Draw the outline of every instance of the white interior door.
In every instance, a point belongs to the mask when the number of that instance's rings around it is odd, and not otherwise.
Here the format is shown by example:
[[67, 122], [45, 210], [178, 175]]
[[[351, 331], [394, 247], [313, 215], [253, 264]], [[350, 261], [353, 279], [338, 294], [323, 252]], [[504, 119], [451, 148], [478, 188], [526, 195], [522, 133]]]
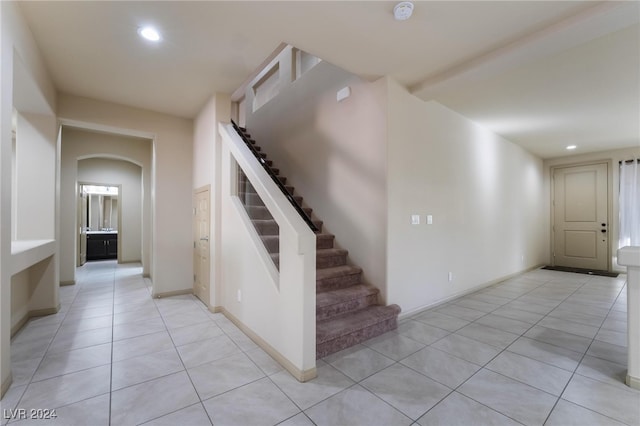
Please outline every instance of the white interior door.
[[210, 191], [207, 189], [195, 192], [194, 199], [195, 212], [194, 229], [194, 294], [207, 305], [209, 304], [210, 260], [209, 254], [210, 250], [209, 234], [210, 230]]
[[557, 168], [553, 172], [554, 195], [553, 205], [554, 217], [553, 235], [554, 241], [554, 265], [596, 270], [608, 270], [609, 246], [608, 195], [608, 168], [606, 163], [589, 165]]

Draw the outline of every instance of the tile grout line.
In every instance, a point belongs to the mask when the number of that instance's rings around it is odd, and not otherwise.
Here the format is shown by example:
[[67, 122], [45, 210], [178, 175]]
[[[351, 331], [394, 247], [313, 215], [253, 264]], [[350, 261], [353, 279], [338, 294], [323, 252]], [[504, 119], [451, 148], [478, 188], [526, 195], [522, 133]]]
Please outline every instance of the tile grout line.
[[[480, 372], [486, 368], [486, 366], [499, 356], [504, 352], [508, 350], [507, 349], [512, 343], [503, 349], [491, 359], [483, 365], [473, 374], [465, 380], [454, 389], [452, 393], [457, 392], [464, 396], [464, 397], [468, 398], [481, 405], [499, 414], [517, 422], [522, 424], [521, 422], [513, 418], [508, 415], [497, 410], [467, 395], [458, 391], [462, 386], [474, 377]], [[511, 301], [514, 301], [542, 287], [550, 282], [550, 280], [545, 280], [542, 284], [519, 296]], [[535, 389], [539, 389], [525, 383], [499, 373], [489, 369], [486, 370], [491, 371], [494, 373], [523, 384], [527, 386], [530, 386]], [[537, 322], [532, 325], [515, 340], [517, 340], [522, 337], [523, 337], [525, 333], [535, 326], [540, 321], [545, 318], [544, 317]], [[469, 323], [472, 324], [476, 321], [492, 313], [490, 312]], [[437, 404], [436, 404], [429, 410], [427, 412], [431, 411], [431, 409], [435, 408], [444, 398]], [[452, 354], [448, 354], [455, 357], [461, 359]], [[550, 411], [550, 414], [553, 410], [553, 407]], [[480, 343], [488, 344], [484, 342], [480, 342]], [[556, 404], [559, 397], [557, 397]], [[500, 308], [499, 306], [496, 310]], [[455, 332], [450, 333], [454, 334]], [[543, 392], [545, 391], [539, 390]], [[438, 348], [433, 348], [436, 349]], [[469, 362], [471, 361], [466, 361]], [[556, 395], [551, 395], [554, 396]], [[555, 408], [555, 403], [554, 406]]]
[[[576, 374], [581, 375], [576, 373], [587, 354], [594, 341], [596, 340], [597, 332], [592, 339], [572, 373], [571, 376], [563, 388], [562, 393], [561, 391], [560, 396], [547, 416], [545, 420], [544, 424], [548, 421], [550, 417], [564, 393]], [[579, 404], [575, 404], [581, 407], [597, 413], [604, 416], [609, 417], [604, 414], [590, 409]], [[614, 301], [608, 311], [607, 316], [608, 316], [612, 309], [615, 302]], [[591, 279], [585, 282], [580, 288], [581, 290]], [[616, 301], [619, 296], [622, 290], [622, 288], [617, 294]], [[602, 325], [598, 329], [598, 333], [599, 331]], [[572, 401], [564, 400], [570, 402]]]
[[[52, 343], [55, 339], [58, 334], [59, 330], [66, 318], [68, 314], [71, 307], [75, 301], [78, 295], [79, 291], [80, 290], [76, 291], [72, 301], [69, 306], [69, 310], [64, 313], [63, 319], [58, 325], [55, 332], [44, 353], [33, 373], [30, 377], [14, 407], [15, 408], [19, 407], [27, 391], [33, 382], [33, 379], [36, 373], [41, 366], [47, 354]], [[13, 419], [9, 419], [7, 424], [11, 423]], [[29, 324], [27, 323], [25, 326]]]
[[[586, 376], [582, 376], [580, 373], [576, 373], [582, 363], [588, 352], [591, 347], [596, 340], [597, 332], [592, 339], [589, 345], [586, 350], [583, 354], [580, 360], [577, 364], [570, 378], [567, 382], [558, 400], [547, 417], [545, 423], [547, 422], [552, 413], [560, 399], [575, 376], [576, 375], [590, 379], [606, 385], [610, 385], [608, 383], [595, 379]], [[601, 413], [590, 408], [574, 402], [567, 400], [563, 400], [571, 403], [598, 414], [605, 417], [612, 418], [604, 413]], [[614, 301], [608, 311], [604, 321], [604, 322], [611, 312], [617, 300], [624, 289], [626, 284], [620, 290]], [[598, 332], [602, 329], [602, 323], [598, 330]], [[623, 424], [625, 422], [619, 421]], [[612, 420], [620, 421], [616, 419]]]
[[[173, 345], [173, 348], [178, 356], [178, 358], [184, 369], [184, 371], [188, 378], [194, 391], [198, 398], [198, 402], [209, 420], [209, 421], [213, 426], [213, 421], [210, 416], [209, 412], [207, 411], [201, 396], [197, 389], [189, 372], [176, 345], [173, 337], [170, 332], [165, 320], [164, 315], [158, 306], [156, 299], [152, 298], [154, 305], [158, 311], [166, 331]], [[188, 407], [183, 407], [171, 413], [165, 414], [156, 418], [160, 418], [169, 414], [172, 414], [183, 409]], [[215, 324], [215, 321], [211, 318], [208, 319]], [[197, 404], [193, 404], [188, 406], [189, 407]], [[155, 419], [150, 419], [146, 421], [154, 420]], [[221, 329], [223, 332], [225, 331]]]
[[[487, 368], [487, 365], [490, 363], [504, 352], [507, 351], [508, 347], [514, 342], [508, 345], [499, 352], [492, 358], [483, 365], [481, 365], [479, 369], [455, 388], [453, 390], [449, 395], [454, 392], [458, 392], [459, 387], [460, 388], [472, 378], [478, 374], [480, 372], [485, 369], [494, 373], [515, 381], [524, 385], [528, 386], [552, 396], [556, 398], [556, 401], [550, 411], [548, 416], [546, 417], [548, 418], [555, 407], [560, 398], [562, 394], [561, 392], [561, 394], [557, 396], [543, 390], [535, 387], [528, 384], [505, 375]], [[548, 279], [544, 281], [539, 285], [526, 292], [507, 303], [507, 304], [531, 293], [548, 284], [553, 281], [550, 279]], [[518, 420], [512, 418], [506, 414], [498, 411], [490, 407], [489, 407], [481, 402], [474, 399], [466, 395], [461, 393], [464, 396], [471, 399], [477, 403], [478, 403], [498, 413], [515, 421], [517, 421]], [[572, 295], [584, 286], [589, 280], [587, 280], [587, 281], [574, 290], [571, 294], [567, 295], [556, 307], [556, 308], [562, 303]], [[546, 315], [537, 322], [533, 324], [516, 339], [517, 340], [522, 337], [532, 328], [538, 324], [541, 321], [549, 314], [547, 313]], [[480, 317], [479, 316], [476, 320], [470, 321], [468, 325], [473, 324], [480, 319], [485, 317], [490, 314], [504, 305], [500, 305], [495, 309], [493, 311], [486, 313]], [[430, 347], [435, 343], [440, 340], [444, 339], [452, 334], [456, 334], [456, 332], [463, 328], [467, 326], [467, 325], [466, 325], [455, 331], [446, 336], [444, 336], [431, 344], [426, 346], [426, 347]], [[424, 413], [423, 416], [434, 408], [448, 396], [448, 395], [443, 398], [436, 404]], [[444, 352], [449, 355], [459, 359], [462, 359], [464, 361], [471, 362], [460, 358], [453, 354], [449, 354], [448, 352]], [[471, 338], [470, 339], [474, 340], [480, 343], [487, 344], [489, 343], [484, 342]], [[455, 300], [451, 302], [451, 303], [455, 304]], [[472, 308], [464, 307], [468, 309], [474, 309]], [[491, 328], [496, 328], [489, 326], [485, 326]], [[502, 331], [504, 330], [497, 329], [496, 330]], [[555, 308], [550, 311], [548, 312], [552, 312]], [[417, 373], [422, 374], [421, 372], [417, 372]], [[568, 384], [571, 379], [566, 383]], [[528, 358], [533, 360], [534, 359], [527, 357]], [[430, 378], [432, 380], [436, 380], [431, 378]], [[455, 305], [458, 306], [462, 306], [460, 305]], [[437, 348], [432, 348], [435, 349], [439, 349]], [[460, 317], [456, 317], [454, 318], [458, 318]], [[406, 356], [405, 358], [402, 359], [406, 359]], [[549, 299], [552, 300], [554, 299]], [[483, 311], [478, 311], [481, 312]], [[445, 315], [447, 314], [442, 314]], [[467, 336], [462, 336], [465, 337]], [[492, 346], [494, 345], [489, 345]], [[476, 363], [471, 363], [474, 364]], [[424, 376], [427, 377], [429, 376]]]

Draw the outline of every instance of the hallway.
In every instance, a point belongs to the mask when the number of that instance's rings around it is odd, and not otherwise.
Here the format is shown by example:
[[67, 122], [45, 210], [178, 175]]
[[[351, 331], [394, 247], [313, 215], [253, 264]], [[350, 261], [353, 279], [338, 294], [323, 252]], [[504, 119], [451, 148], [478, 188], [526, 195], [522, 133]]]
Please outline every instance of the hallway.
[[[142, 279], [140, 265], [93, 261], [78, 269], [76, 285], [60, 288], [62, 308], [58, 314], [31, 320], [11, 341], [13, 384], [1, 404], [3, 414], [1, 424], [154, 425], [304, 425], [517, 424], [542, 425], [590, 424], [635, 425], [640, 423], [640, 393], [623, 385], [626, 363], [626, 303], [625, 276], [608, 278], [542, 270], [538, 269], [426, 311], [402, 322], [398, 330], [318, 361], [318, 378], [304, 385], [297, 382], [223, 315], [209, 313], [203, 304], [190, 295], [159, 299], [150, 298], [149, 280]], [[22, 412], [18, 409], [55, 409], [56, 420], [19, 420]]]

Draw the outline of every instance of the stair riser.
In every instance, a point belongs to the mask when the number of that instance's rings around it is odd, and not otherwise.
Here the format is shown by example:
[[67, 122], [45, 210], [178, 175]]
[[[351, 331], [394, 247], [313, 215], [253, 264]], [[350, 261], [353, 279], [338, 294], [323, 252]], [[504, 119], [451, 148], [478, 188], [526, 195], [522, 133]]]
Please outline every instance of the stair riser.
[[316, 307], [316, 320], [319, 321], [327, 319], [347, 313], [355, 311], [377, 304], [377, 294], [370, 295], [323, 307]]
[[251, 219], [268, 220], [274, 218], [266, 207], [256, 206], [246, 206], [247, 213]]
[[238, 196], [243, 204], [247, 206], [263, 207], [265, 206], [262, 200], [258, 194], [256, 193], [249, 193], [243, 192], [238, 194]]
[[241, 192], [237, 194], [239, 195], [238, 196], [245, 205], [256, 206], [263, 206], [264, 204], [261, 199], [259, 195], [256, 193], [251, 193]]
[[316, 256], [316, 268], [319, 269], [341, 266], [346, 264], [347, 255], [346, 253], [340, 254], [325, 256]]
[[259, 235], [279, 235], [279, 228], [276, 222], [274, 221], [269, 221], [271, 222], [261, 223], [255, 223], [254, 221], [254, 225]]
[[263, 239], [263, 242], [269, 253], [279, 253], [279, 238], [275, 237], [277, 238], [273, 238]]
[[328, 291], [341, 289], [356, 285], [361, 283], [362, 272], [337, 277], [324, 279], [316, 281], [316, 292]]
[[370, 326], [320, 344], [316, 348], [316, 358], [319, 359], [331, 354], [355, 345], [372, 338], [380, 335], [388, 331], [395, 330], [397, 327], [397, 318], [395, 317], [380, 322]]
[[316, 241], [316, 248], [319, 249], [329, 249], [333, 248], [334, 243], [334, 239], [332, 238], [317, 238]]

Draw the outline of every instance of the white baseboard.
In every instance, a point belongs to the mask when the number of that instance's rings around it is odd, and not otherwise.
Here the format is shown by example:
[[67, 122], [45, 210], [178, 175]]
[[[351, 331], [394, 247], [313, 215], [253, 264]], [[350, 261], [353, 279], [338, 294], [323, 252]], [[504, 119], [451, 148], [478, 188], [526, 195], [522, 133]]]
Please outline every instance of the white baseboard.
[[400, 322], [410, 317], [421, 313], [460, 297], [473, 293], [477, 291], [494, 285], [530, 271], [537, 269], [545, 265], [543, 263], [535, 266], [489, 281], [478, 285], [471, 288], [454, 294], [429, 304], [411, 310], [406, 312], [402, 311], [398, 318]]
[[295, 378], [301, 382], [306, 382], [317, 377], [317, 372], [316, 367], [305, 370], [300, 370], [268, 343], [239, 320], [232, 314], [223, 307], [217, 307], [213, 309], [219, 308], [222, 313], [239, 328], [255, 343], [271, 356]]

